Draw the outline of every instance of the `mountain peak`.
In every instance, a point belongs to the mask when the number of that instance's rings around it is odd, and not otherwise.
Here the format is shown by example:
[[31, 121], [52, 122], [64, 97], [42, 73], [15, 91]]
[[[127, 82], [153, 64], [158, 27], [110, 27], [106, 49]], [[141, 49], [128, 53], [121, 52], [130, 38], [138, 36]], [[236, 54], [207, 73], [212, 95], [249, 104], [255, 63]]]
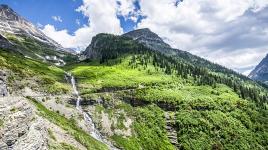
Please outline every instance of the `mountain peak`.
[[160, 51], [163, 52], [166, 50], [171, 48], [170, 45], [169, 45], [162, 40], [157, 34], [153, 32], [148, 28], [141, 28], [143, 29], [139, 29], [132, 31], [131, 31], [122, 35], [122, 36], [130, 38], [137, 41], [154, 50]]
[[263, 59], [255, 68], [249, 75], [248, 77], [252, 79], [257, 80], [262, 82], [267, 83], [268, 79], [268, 53]]
[[6, 10], [11, 9], [12, 10], [9, 6], [5, 4], [1, 4], [0, 6], [0, 10], [3, 10], [1, 9]]
[[1, 4], [0, 7], [0, 18], [2, 19], [15, 20], [19, 20], [20, 18], [18, 14], [11, 8], [7, 5], [3, 4]]
[[141, 28], [143, 29], [139, 29], [131, 31], [125, 34], [122, 35], [128, 37], [135, 39], [135, 40], [141, 38], [148, 38], [162, 41], [163, 42], [161, 38], [155, 33], [153, 32], [148, 28]]
[[21, 35], [25, 36], [30, 37], [44, 43], [61, 50], [62, 48], [63, 50], [62, 46], [57, 43], [53, 40], [46, 36], [43, 32], [30, 22], [18, 14], [11, 8], [8, 5], [2, 4], [0, 6], [0, 34], [4, 35], [8, 33], [8, 34]]

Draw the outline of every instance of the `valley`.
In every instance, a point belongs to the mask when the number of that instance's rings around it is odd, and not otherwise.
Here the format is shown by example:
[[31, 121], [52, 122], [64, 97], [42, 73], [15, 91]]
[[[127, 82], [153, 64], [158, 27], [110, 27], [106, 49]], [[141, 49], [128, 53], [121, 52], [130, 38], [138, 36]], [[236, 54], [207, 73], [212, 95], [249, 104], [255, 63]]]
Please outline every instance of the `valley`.
[[172, 48], [167, 44], [156, 34], [149, 29], [138, 29], [122, 35], [117, 35], [101, 33], [92, 38], [91, 44], [82, 52], [78, 54], [63, 48], [44, 35], [37, 29], [8, 7], [2, 4], [0, 13], [2, 24], [13, 22], [15, 31], [22, 30], [19, 23], [24, 22], [29, 30], [35, 32], [26, 32], [13, 33], [13, 31], [1, 30], [0, 43], [0, 149], [7, 150], [97, 150], [116, 149], [133, 150], [177, 150], [208, 149], [219, 150], [223, 149], [260, 150], [268, 149], [268, 93], [266, 85], [251, 79], [232, 70], [181, 50]]

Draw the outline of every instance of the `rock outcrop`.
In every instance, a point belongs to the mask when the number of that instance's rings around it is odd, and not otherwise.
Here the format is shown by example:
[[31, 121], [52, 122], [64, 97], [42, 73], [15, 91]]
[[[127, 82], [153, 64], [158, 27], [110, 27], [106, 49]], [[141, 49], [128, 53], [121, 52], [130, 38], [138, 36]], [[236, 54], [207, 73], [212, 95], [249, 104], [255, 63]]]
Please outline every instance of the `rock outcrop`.
[[179, 146], [178, 140], [177, 138], [177, 134], [175, 120], [173, 116], [171, 116], [171, 112], [165, 112], [166, 124], [166, 129], [168, 137], [171, 143], [172, 144], [177, 148], [175, 149], [180, 149], [178, 148]]
[[249, 75], [248, 77], [254, 80], [260, 81], [264, 83], [268, 84], [268, 54], [255, 68]]
[[0, 48], [7, 49], [13, 48], [13, 46], [5, 37], [0, 34]]
[[11, 8], [7, 5], [2, 5], [4, 4], [0, 5], [0, 33], [4, 33], [3, 34], [7, 33], [17, 35], [22, 35], [36, 39], [51, 46], [61, 49], [64, 49], [60, 45], [48, 37], [40, 30], [36, 27], [30, 22], [25, 19], [18, 14]]
[[7, 97], [3, 98], [0, 98], [0, 118], [1, 122], [0, 131], [0, 149], [3, 150], [48, 150], [47, 134], [47, 130], [45, 126], [43, 126], [44, 120], [38, 116], [36, 114], [32, 106], [25, 98], [21, 97]]
[[4, 71], [0, 71], [0, 97], [3, 97], [8, 96], [7, 84], [6, 83], [7, 76], [5, 72]]

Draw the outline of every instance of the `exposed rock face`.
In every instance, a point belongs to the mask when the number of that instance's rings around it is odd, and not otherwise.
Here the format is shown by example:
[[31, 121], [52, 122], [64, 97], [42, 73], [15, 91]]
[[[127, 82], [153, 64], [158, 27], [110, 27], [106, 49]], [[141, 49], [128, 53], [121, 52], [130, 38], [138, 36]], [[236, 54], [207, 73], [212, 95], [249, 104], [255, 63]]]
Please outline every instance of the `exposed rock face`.
[[0, 117], [2, 124], [0, 127], [0, 149], [7, 150], [7, 149], [18, 150], [48, 150], [47, 135], [47, 130], [44, 125], [44, 120], [36, 115], [33, 108], [25, 98], [19, 97], [7, 97], [5, 98], [0, 98]]
[[177, 133], [176, 129], [175, 118], [172, 116], [171, 116], [170, 112], [165, 112], [166, 124], [166, 130], [171, 143], [172, 144], [177, 148], [175, 149], [180, 149], [178, 148], [179, 146], [179, 145], [177, 137]]
[[9, 48], [13, 48], [12, 44], [4, 37], [0, 34], [0, 48], [9, 49]]
[[0, 5], [0, 33], [8, 33], [16, 35], [22, 35], [26, 36], [39, 40], [39, 41], [47, 44], [60, 49], [63, 49], [60, 45], [48, 37], [41, 31], [31, 23], [19, 15], [12, 9], [9, 6], [5, 5]]
[[103, 34], [99, 34], [95, 36], [92, 39], [91, 43], [86, 49], [86, 50], [81, 53], [81, 59], [85, 59], [87, 58], [91, 59], [100, 58], [101, 56], [100, 52], [97, 51], [97, 49], [101, 47], [104, 44], [102, 44], [103, 42], [101, 38], [99, 37], [104, 37], [107, 35]]
[[266, 83], [267, 85], [268, 81], [267, 83], [268, 79], [268, 54], [256, 67], [249, 75], [248, 77], [254, 80], [260, 81]]
[[7, 76], [5, 72], [4, 71], [0, 71], [0, 97], [3, 97], [8, 96], [8, 92], [6, 82], [6, 77], [7, 79], [6, 75]]
[[153, 32], [149, 29], [147, 28], [143, 28], [145, 29], [140, 29], [128, 32], [128, 33], [122, 35], [123, 37], [127, 37], [132, 39], [140, 43], [153, 50], [155, 50], [166, 54], [175, 55], [178, 50], [173, 49], [171, 46], [164, 42], [162, 38], [160, 38], [157, 34]]
[[162, 51], [163, 48], [171, 48], [170, 45], [166, 44], [160, 37], [149, 29], [147, 28], [143, 28], [145, 29], [140, 29], [132, 31], [122, 35], [122, 36], [132, 38], [132, 39], [144, 44], [149, 47], [153, 49], [159, 49], [157, 50]]

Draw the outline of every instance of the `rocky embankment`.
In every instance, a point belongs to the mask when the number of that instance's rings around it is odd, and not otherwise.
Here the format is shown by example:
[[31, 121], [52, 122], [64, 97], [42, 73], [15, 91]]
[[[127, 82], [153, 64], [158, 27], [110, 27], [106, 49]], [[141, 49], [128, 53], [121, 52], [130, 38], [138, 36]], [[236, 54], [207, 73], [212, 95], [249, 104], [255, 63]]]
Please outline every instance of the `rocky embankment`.
[[7, 78], [7, 76], [5, 72], [4, 71], [0, 71], [0, 97], [4, 97], [8, 95], [7, 86], [6, 82]]
[[34, 150], [38, 149], [40, 150], [44, 150], [48, 149], [47, 133], [47, 129], [43, 125], [45, 121], [36, 114], [33, 107], [25, 98], [21, 97], [4, 97], [0, 99], [0, 118], [1, 122], [0, 135], [0, 150], [7, 150], [11, 149], [18, 150]]

